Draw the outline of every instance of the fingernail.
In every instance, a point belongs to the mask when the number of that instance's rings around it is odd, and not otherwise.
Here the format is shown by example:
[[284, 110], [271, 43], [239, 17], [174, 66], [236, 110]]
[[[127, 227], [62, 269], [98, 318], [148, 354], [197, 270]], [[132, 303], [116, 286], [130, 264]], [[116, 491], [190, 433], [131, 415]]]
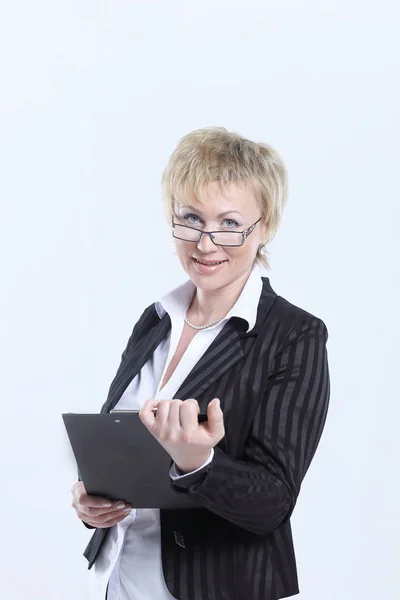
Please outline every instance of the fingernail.
[[215, 403], [214, 409], [216, 410], [219, 409], [220, 405], [220, 401], [218, 398]]
[[116, 508], [121, 509], [125, 507], [125, 503], [121, 502], [117, 504], [116, 507]]
[[109, 508], [110, 506], [111, 508], [112, 504], [111, 502], [104, 502], [102, 506], [105, 507]]
[[123, 512], [128, 513], [131, 511], [131, 508], [127, 507], [129, 508], [125, 508], [123, 511]]

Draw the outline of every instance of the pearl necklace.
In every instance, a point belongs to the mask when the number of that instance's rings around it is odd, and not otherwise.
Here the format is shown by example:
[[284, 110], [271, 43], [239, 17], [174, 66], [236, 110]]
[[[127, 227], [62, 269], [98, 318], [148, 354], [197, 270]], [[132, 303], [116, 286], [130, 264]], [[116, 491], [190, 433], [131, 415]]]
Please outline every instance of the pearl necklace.
[[217, 320], [212, 321], [206, 324], [201, 326], [197, 326], [189, 322], [187, 318], [187, 309], [185, 312], [184, 317], [184, 321], [192, 328], [197, 330], [201, 330], [206, 328], [223, 320], [222, 318]]

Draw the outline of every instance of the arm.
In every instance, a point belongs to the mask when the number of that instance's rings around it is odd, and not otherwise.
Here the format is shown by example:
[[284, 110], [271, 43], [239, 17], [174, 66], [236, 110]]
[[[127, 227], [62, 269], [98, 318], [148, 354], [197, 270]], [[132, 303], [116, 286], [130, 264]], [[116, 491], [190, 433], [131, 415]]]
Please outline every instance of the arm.
[[170, 482], [174, 489], [187, 494], [214, 513], [240, 527], [256, 534], [265, 534], [275, 529], [292, 514], [303, 478], [307, 471], [321, 436], [328, 408], [330, 389], [326, 344], [328, 333], [325, 325], [320, 319], [314, 318], [300, 327], [293, 327], [275, 357], [272, 371], [269, 377], [246, 444], [243, 461], [235, 460], [216, 447], [213, 462], [195, 474]]
[[200, 467], [194, 471], [187, 473], [181, 471], [177, 466], [175, 462], [172, 465], [169, 473], [172, 480], [178, 480], [176, 479], [187, 477], [202, 470], [206, 467], [212, 462], [214, 455], [214, 448], [212, 448], [209, 456], [205, 463]]

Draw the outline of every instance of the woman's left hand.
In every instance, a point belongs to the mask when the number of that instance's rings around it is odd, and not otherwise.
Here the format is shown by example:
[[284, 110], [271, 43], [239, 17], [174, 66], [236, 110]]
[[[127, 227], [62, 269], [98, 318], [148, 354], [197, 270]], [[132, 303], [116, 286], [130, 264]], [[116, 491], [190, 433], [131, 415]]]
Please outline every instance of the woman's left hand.
[[[193, 399], [181, 400], [147, 400], [140, 411], [139, 415], [143, 423], [169, 454], [179, 469], [186, 473], [193, 471], [201, 467], [208, 460], [212, 448], [224, 437], [225, 433], [222, 410], [219, 401], [216, 397], [208, 404], [207, 411], [208, 422], [199, 424], [198, 417], [200, 410], [197, 400]], [[156, 416], [152, 411], [157, 407]]]

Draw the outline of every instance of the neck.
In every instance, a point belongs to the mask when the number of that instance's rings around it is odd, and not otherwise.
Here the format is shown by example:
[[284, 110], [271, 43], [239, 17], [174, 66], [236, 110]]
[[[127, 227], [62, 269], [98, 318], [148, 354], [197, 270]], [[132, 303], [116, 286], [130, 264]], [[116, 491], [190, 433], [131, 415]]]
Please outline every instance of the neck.
[[191, 304], [187, 312], [188, 319], [195, 324], [204, 324], [217, 319], [223, 319], [228, 312], [230, 311], [237, 301], [252, 271], [245, 273], [239, 278], [223, 287], [215, 290], [205, 290], [197, 288]]

